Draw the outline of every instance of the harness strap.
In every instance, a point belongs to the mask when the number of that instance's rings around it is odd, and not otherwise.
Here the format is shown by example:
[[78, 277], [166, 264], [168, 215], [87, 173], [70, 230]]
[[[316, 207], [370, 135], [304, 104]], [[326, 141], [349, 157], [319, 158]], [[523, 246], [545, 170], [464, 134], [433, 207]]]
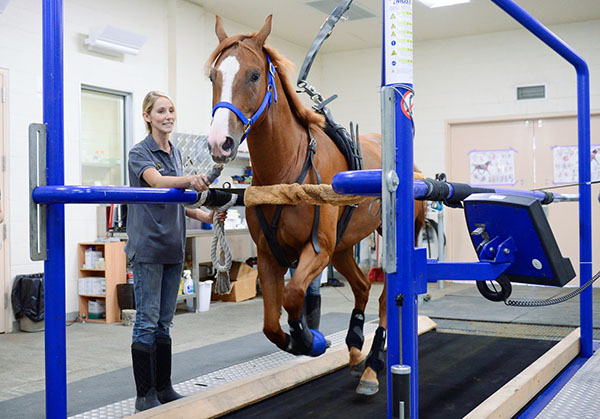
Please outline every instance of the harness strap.
[[[316, 253], [319, 254], [321, 253], [320, 247], [318, 243], [318, 233], [320, 218], [320, 206], [315, 204], [313, 226], [311, 235], [311, 239], [313, 247]], [[310, 131], [310, 128], [307, 128], [308, 133], [310, 140], [309, 151], [306, 166], [312, 166], [317, 178], [317, 184], [321, 185], [321, 177], [317, 169], [314, 165], [313, 160], [314, 155], [316, 152], [316, 143]]]
[[[276, 209], [271, 223], [268, 223], [260, 205], [255, 207], [258, 220], [269, 247], [274, 257], [281, 266], [286, 267], [296, 268], [298, 263], [298, 258], [291, 262], [289, 262], [282, 247], [277, 240], [277, 231], [279, 219], [284, 205], [278, 205]], [[294, 183], [302, 184], [312, 166], [317, 178], [317, 184], [321, 184], [322, 179], [318, 171], [314, 165], [314, 156], [316, 152], [316, 142], [312, 136], [309, 128], [307, 128], [308, 134], [310, 139], [307, 156], [303, 167], [300, 174]], [[311, 242], [315, 251], [317, 254], [321, 252], [318, 242], [318, 230], [320, 219], [320, 206], [315, 204], [314, 218], [311, 236]]]
[[[264, 234], [271, 252], [277, 261], [281, 266], [295, 268], [297, 267], [298, 259], [291, 262], [289, 262], [282, 247], [279, 244], [276, 237], [277, 223], [271, 223], [273, 228], [270, 228], [262, 210], [261, 206], [256, 206], [255, 209], [259, 223]], [[276, 209], [273, 219], [278, 221], [281, 211], [283, 207], [280, 204]]]

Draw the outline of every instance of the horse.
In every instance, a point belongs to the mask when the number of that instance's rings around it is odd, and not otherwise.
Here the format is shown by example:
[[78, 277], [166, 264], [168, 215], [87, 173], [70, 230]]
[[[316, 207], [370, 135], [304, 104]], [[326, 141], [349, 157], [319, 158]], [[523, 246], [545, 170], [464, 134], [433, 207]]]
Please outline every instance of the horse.
[[[304, 105], [297, 94], [290, 78], [293, 64], [265, 42], [271, 31], [271, 14], [257, 33], [227, 36], [220, 16], [216, 17], [215, 30], [219, 43], [207, 60], [206, 69], [212, 84], [213, 115], [208, 136], [208, 146], [213, 160], [218, 163], [227, 163], [234, 159], [241, 141], [247, 138], [252, 167], [252, 186], [300, 183], [331, 183], [334, 174], [348, 169], [348, 164], [341, 152], [324, 131], [325, 118], [322, 114]], [[272, 205], [247, 208], [246, 215], [249, 230], [257, 249], [258, 274], [264, 302], [264, 335], [279, 348], [290, 353], [317, 356], [326, 351], [326, 342], [319, 330], [308, 328], [303, 311], [303, 303], [308, 286], [331, 263], [350, 285], [355, 299], [346, 341], [349, 352], [349, 363], [352, 373], [361, 377], [357, 393], [374, 394], [378, 391], [377, 374], [384, 368], [385, 356], [384, 350], [387, 321], [385, 283], [379, 301], [379, 324], [368, 357], [362, 356], [364, 312], [369, 296], [370, 284], [353, 257], [353, 246], [381, 226], [381, 217], [372, 215], [379, 207], [377, 201], [370, 209], [367, 201], [355, 208], [348, 226], [338, 243], [336, 236], [337, 223], [344, 209], [330, 205], [322, 205], [318, 211], [313, 205], [303, 204], [279, 207]], [[381, 136], [377, 134], [364, 134], [359, 137], [364, 169], [381, 168]], [[423, 202], [415, 201], [415, 221], [417, 233], [425, 222], [425, 207]], [[279, 323], [282, 305], [288, 314], [289, 334], [284, 332]], [[288, 284], [284, 284], [284, 276], [290, 265], [289, 260], [297, 261], [295, 271]]]

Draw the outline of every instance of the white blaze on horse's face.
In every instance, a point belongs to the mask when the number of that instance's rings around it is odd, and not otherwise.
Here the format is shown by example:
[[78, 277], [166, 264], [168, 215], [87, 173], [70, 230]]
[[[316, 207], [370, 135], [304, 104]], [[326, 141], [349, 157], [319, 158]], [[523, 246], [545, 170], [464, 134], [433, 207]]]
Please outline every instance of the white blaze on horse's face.
[[[226, 108], [218, 108], [213, 117], [210, 128], [208, 138], [208, 144], [214, 161], [223, 163], [227, 163], [235, 158], [242, 134], [239, 130], [241, 123], [235, 114]], [[221, 73], [221, 95], [218, 102], [227, 102], [232, 103], [233, 89], [234, 80], [240, 68], [240, 64], [235, 56], [230, 56], [223, 59], [215, 71]]]

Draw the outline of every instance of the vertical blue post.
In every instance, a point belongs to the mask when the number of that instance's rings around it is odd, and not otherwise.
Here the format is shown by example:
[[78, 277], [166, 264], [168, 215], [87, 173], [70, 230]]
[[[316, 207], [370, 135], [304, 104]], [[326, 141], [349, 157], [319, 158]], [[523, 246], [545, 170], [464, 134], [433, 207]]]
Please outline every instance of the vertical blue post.
[[[44, 264], [45, 280], [45, 348], [46, 390], [46, 418], [67, 418], [66, 385], [65, 277], [65, 255], [64, 204], [47, 205], [47, 259]], [[44, 122], [47, 128], [47, 165], [46, 169], [48, 185], [64, 185], [64, 148], [63, 47], [62, 0], [43, 0], [43, 110]]]
[[[384, 0], [383, 5], [382, 91], [382, 113], [386, 119], [391, 115], [394, 119], [394, 125], [382, 120], [383, 142], [395, 141], [395, 172], [398, 178], [398, 186], [396, 190], [396, 212], [394, 218], [396, 233], [396, 268], [387, 272], [387, 320], [388, 342], [388, 363], [387, 378], [388, 418], [392, 417], [392, 385], [390, 369], [392, 365], [403, 364], [411, 367], [410, 393], [410, 413], [412, 418], [418, 418], [418, 356], [417, 293], [413, 269], [414, 245], [413, 163], [412, 108], [413, 54], [412, 0]], [[400, 314], [396, 299], [399, 295], [404, 297]], [[385, 169], [382, 173], [382, 185], [390, 178]], [[394, 89], [392, 95], [389, 89]], [[393, 126], [393, 132], [388, 131]], [[393, 106], [393, 110], [386, 107]]]
[[[590, 145], [590, 110], [589, 87], [589, 71], [586, 62], [565, 43], [519, 6], [513, 0], [491, 0], [498, 6], [575, 67], [577, 75], [578, 131], [579, 184], [579, 222], [580, 244], [580, 285], [591, 279], [592, 273], [592, 240], [591, 217], [591, 187], [589, 183], [591, 178]], [[592, 319], [592, 288], [590, 287], [583, 292], [580, 297], [581, 356], [589, 357], [593, 354], [592, 343], [593, 324]]]

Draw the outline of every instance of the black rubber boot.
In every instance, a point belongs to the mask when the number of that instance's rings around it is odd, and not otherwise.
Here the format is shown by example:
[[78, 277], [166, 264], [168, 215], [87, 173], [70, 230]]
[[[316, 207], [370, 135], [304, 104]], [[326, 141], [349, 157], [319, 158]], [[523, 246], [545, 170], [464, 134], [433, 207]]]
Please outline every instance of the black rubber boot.
[[172, 343], [171, 338], [157, 338], [156, 347], [156, 387], [158, 400], [163, 404], [185, 397], [173, 390], [171, 380], [172, 350], [171, 351]]
[[319, 330], [320, 323], [321, 309], [321, 295], [306, 295], [304, 300], [303, 311], [306, 317], [307, 324], [310, 329]]
[[155, 367], [156, 349], [154, 345], [152, 346], [140, 343], [134, 343], [131, 347], [133, 369], [137, 393], [135, 404], [135, 409], [137, 413], [160, 405], [157, 395], [156, 388]]

